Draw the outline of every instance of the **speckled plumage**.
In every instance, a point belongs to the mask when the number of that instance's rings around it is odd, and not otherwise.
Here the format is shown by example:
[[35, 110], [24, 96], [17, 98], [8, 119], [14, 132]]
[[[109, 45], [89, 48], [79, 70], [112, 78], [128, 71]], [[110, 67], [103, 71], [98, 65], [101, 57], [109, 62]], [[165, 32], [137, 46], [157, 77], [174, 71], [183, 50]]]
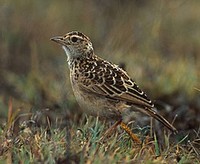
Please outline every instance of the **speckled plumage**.
[[[130, 109], [136, 109], [153, 117], [162, 123], [167, 127], [174, 132], [177, 130], [165, 119], [162, 116], [155, 112], [153, 103], [147, 97], [147, 96], [136, 84], [128, 75], [127, 73], [116, 65], [109, 62], [95, 55], [92, 44], [89, 38], [80, 32], [74, 31], [70, 32], [63, 36], [57, 36], [50, 39], [60, 44], [61, 44], [66, 53], [68, 57], [68, 62], [70, 70], [70, 77], [72, 86], [75, 96], [83, 111], [91, 115], [103, 117], [110, 119], [118, 120], [122, 119], [123, 114], [125, 110]], [[135, 108], [130, 108], [133, 106]]]

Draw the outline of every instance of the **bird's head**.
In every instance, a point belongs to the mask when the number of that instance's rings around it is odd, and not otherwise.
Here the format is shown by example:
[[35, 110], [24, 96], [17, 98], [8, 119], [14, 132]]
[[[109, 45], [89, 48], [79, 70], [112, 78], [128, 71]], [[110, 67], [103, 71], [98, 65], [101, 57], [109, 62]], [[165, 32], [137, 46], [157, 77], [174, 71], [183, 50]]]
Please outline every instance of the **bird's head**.
[[68, 57], [68, 59], [74, 59], [79, 57], [83, 57], [90, 56], [92, 53], [93, 55], [93, 48], [92, 44], [90, 40], [87, 36], [80, 32], [76, 31], [73, 31], [68, 33], [63, 36], [56, 36], [51, 38], [50, 40], [55, 41], [55, 42], [61, 44], [63, 48]]

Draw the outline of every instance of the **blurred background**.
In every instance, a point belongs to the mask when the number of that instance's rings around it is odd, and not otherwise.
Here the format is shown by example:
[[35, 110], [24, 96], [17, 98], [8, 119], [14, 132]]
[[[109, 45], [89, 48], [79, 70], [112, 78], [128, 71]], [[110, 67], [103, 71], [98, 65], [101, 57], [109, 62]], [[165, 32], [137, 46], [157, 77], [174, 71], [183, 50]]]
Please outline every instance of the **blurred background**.
[[69, 72], [64, 51], [56, 44], [50, 41], [50, 38], [57, 35], [62, 35], [70, 31], [75, 30], [81, 31], [91, 38], [96, 54], [123, 67], [137, 83], [142, 89], [146, 91], [150, 98], [154, 100], [160, 111], [168, 120], [172, 121], [176, 115], [178, 115], [174, 124], [179, 129], [189, 130], [198, 129], [200, 124], [200, 18], [200, 1], [184, 1], [180, 0], [174, 1], [154, 0], [156, 1], [140, 0], [112, 0], [108, 1], [104, 0], [86, 0], [82, 1], [76, 0], [59, 0], [55, 1], [51, 0], [47, 1], [36, 0], [32, 1], [16, 0], [0, 0], [0, 122], [4, 122], [7, 118], [9, 98], [12, 98], [13, 110], [19, 110], [22, 112], [29, 112], [33, 110], [40, 111], [44, 111], [53, 117], [61, 115], [68, 118], [75, 117], [80, 113], [79, 107], [75, 100], [70, 84], [69, 77]]

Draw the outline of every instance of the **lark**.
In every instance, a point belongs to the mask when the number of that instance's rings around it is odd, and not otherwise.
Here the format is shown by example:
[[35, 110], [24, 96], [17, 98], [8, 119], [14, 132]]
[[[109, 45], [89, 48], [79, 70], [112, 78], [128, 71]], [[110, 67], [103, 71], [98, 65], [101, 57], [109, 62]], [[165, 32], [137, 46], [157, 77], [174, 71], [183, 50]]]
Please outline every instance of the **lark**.
[[148, 115], [156, 119], [173, 132], [177, 132], [176, 128], [167, 121], [164, 117], [157, 113], [151, 100], [147, 98], [147, 96], [130, 77], [125, 71], [118, 66], [101, 58], [94, 53], [94, 49], [91, 40], [87, 36], [80, 32], [76, 31], [73, 31], [68, 33], [63, 36], [54, 36], [51, 40], [61, 45], [65, 52], [67, 56], [67, 61], [69, 66], [70, 72], [70, 77], [71, 83], [75, 97], [83, 111], [84, 112], [90, 115], [97, 116], [111, 120], [115, 120], [116, 122], [115, 126], [119, 125], [131, 135], [133, 139], [138, 140], [136, 136], [132, 135], [130, 130], [123, 122], [123, 118], [124, 114], [127, 110], [134, 111], [139, 111]]

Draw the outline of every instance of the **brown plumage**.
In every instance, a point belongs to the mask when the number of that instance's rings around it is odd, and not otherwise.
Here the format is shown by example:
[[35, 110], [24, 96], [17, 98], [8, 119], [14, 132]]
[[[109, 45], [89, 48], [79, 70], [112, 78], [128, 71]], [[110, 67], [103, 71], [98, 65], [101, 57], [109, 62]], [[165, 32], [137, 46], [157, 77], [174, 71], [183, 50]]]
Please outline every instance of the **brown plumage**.
[[102, 59], [96, 55], [95, 55], [92, 44], [89, 38], [82, 33], [76, 31], [70, 32], [63, 36], [57, 36], [50, 39], [60, 44], [61, 44], [66, 53], [68, 58], [68, 62], [70, 70], [70, 77], [72, 86], [75, 96], [83, 111], [89, 114], [96, 116], [104, 117], [108, 119], [121, 120], [125, 110], [130, 109], [130, 110], [135, 109], [141, 112], [153, 117], [159, 121], [173, 132], [177, 132], [176, 128], [168, 122], [165, 118], [160, 115], [154, 110], [154, 106], [152, 102], [147, 97], [147, 96], [136, 84], [128, 75], [127, 73], [116, 65]]

